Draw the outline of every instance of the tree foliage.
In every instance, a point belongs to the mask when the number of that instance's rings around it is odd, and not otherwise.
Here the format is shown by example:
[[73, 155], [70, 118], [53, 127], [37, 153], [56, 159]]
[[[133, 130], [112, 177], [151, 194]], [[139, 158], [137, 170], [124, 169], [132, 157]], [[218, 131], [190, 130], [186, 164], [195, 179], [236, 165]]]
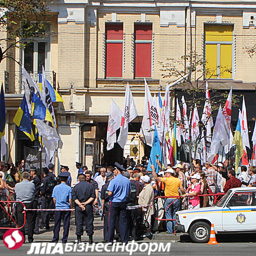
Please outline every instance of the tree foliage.
[[7, 41], [8, 48], [4, 49], [2, 53], [4, 58], [7, 51], [12, 47], [16, 46], [18, 41], [19, 42], [24, 39], [31, 38], [43, 34], [45, 30], [45, 19], [48, 10], [47, 5], [48, 1], [40, 0], [0, 0], [0, 21], [1, 31], [7, 31], [7, 37], [0, 40]]

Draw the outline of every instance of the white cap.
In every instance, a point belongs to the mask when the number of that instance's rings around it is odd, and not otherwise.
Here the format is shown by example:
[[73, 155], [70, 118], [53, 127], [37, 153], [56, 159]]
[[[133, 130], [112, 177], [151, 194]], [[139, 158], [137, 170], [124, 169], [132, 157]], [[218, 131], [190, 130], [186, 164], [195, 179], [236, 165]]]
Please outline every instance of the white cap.
[[206, 167], [202, 167], [202, 171], [206, 171], [208, 169]]
[[144, 176], [142, 176], [141, 179], [143, 181], [146, 183], [149, 183], [150, 181], [150, 177], [146, 175]]
[[164, 173], [170, 173], [174, 174], [175, 173], [173, 169], [172, 168], [168, 168]]
[[217, 166], [219, 167], [223, 167], [223, 164], [222, 163], [218, 163]]
[[191, 179], [195, 179], [200, 180], [201, 177], [200, 176], [197, 172], [196, 175], [195, 173], [192, 177], [191, 175]]

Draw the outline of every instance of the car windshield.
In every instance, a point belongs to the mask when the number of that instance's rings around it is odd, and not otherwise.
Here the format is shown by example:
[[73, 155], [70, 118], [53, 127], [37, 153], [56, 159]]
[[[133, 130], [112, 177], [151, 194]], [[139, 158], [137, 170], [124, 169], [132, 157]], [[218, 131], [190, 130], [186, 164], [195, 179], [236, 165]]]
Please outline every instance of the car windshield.
[[231, 190], [230, 190], [217, 202], [216, 206], [219, 207], [223, 207], [223, 203], [224, 204], [226, 200], [229, 196], [231, 192]]

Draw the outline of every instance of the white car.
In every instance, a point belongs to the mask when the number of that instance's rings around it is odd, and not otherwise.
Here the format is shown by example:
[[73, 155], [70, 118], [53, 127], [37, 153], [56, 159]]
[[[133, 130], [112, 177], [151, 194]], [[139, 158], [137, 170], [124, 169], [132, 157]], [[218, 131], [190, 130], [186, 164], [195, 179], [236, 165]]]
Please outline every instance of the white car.
[[218, 234], [222, 233], [249, 232], [256, 232], [256, 187], [247, 187], [243, 188], [235, 188], [231, 189], [219, 200], [215, 206], [202, 208], [194, 210], [188, 210], [178, 211], [176, 214], [177, 223], [175, 227], [176, 230], [181, 232], [188, 233], [193, 241], [204, 243], [209, 241], [211, 224], [213, 223], [215, 231]]

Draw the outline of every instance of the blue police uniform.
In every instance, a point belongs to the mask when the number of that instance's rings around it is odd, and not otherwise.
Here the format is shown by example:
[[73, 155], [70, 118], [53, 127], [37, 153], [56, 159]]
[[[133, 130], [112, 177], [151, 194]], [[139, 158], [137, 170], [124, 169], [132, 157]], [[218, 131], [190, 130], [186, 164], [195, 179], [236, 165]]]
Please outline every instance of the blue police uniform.
[[[72, 199], [72, 191], [71, 187], [67, 185], [68, 184], [62, 182], [61, 184], [56, 186], [53, 191], [52, 196], [56, 201], [55, 208], [58, 209], [70, 209], [70, 205], [69, 200]], [[57, 211], [56, 210], [55, 215], [54, 236], [52, 242], [58, 242], [59, 238], [59, 233], [61, 222], [62, 217], [63, 219], [63, 231], [64, 229], [62, 241], [64, 243], [68, 242], [67, 241], [69, 232], [70, 222], [70, 211]], [[67, 172], [63, 172], [58, 176], [68, 178], [69, 176]]]
[[127, 243], [128, 241], [127, 224], [127, 212], [126, 208], [127, 204], [126, 200], [129, 194], [131, 189], [131, 185], [129, 179], [128, 179], [121, 174], [118, 174], [110, 183], [107, 190], [112, 192], [112, 196], [110, 198], [109, 221], [110, 219], [109, 228], [109, 232], [108, 241], [112, 243], [113, 242], [114, 234], [116, 220], [119, 216], [119, 229], [122, 243]]

